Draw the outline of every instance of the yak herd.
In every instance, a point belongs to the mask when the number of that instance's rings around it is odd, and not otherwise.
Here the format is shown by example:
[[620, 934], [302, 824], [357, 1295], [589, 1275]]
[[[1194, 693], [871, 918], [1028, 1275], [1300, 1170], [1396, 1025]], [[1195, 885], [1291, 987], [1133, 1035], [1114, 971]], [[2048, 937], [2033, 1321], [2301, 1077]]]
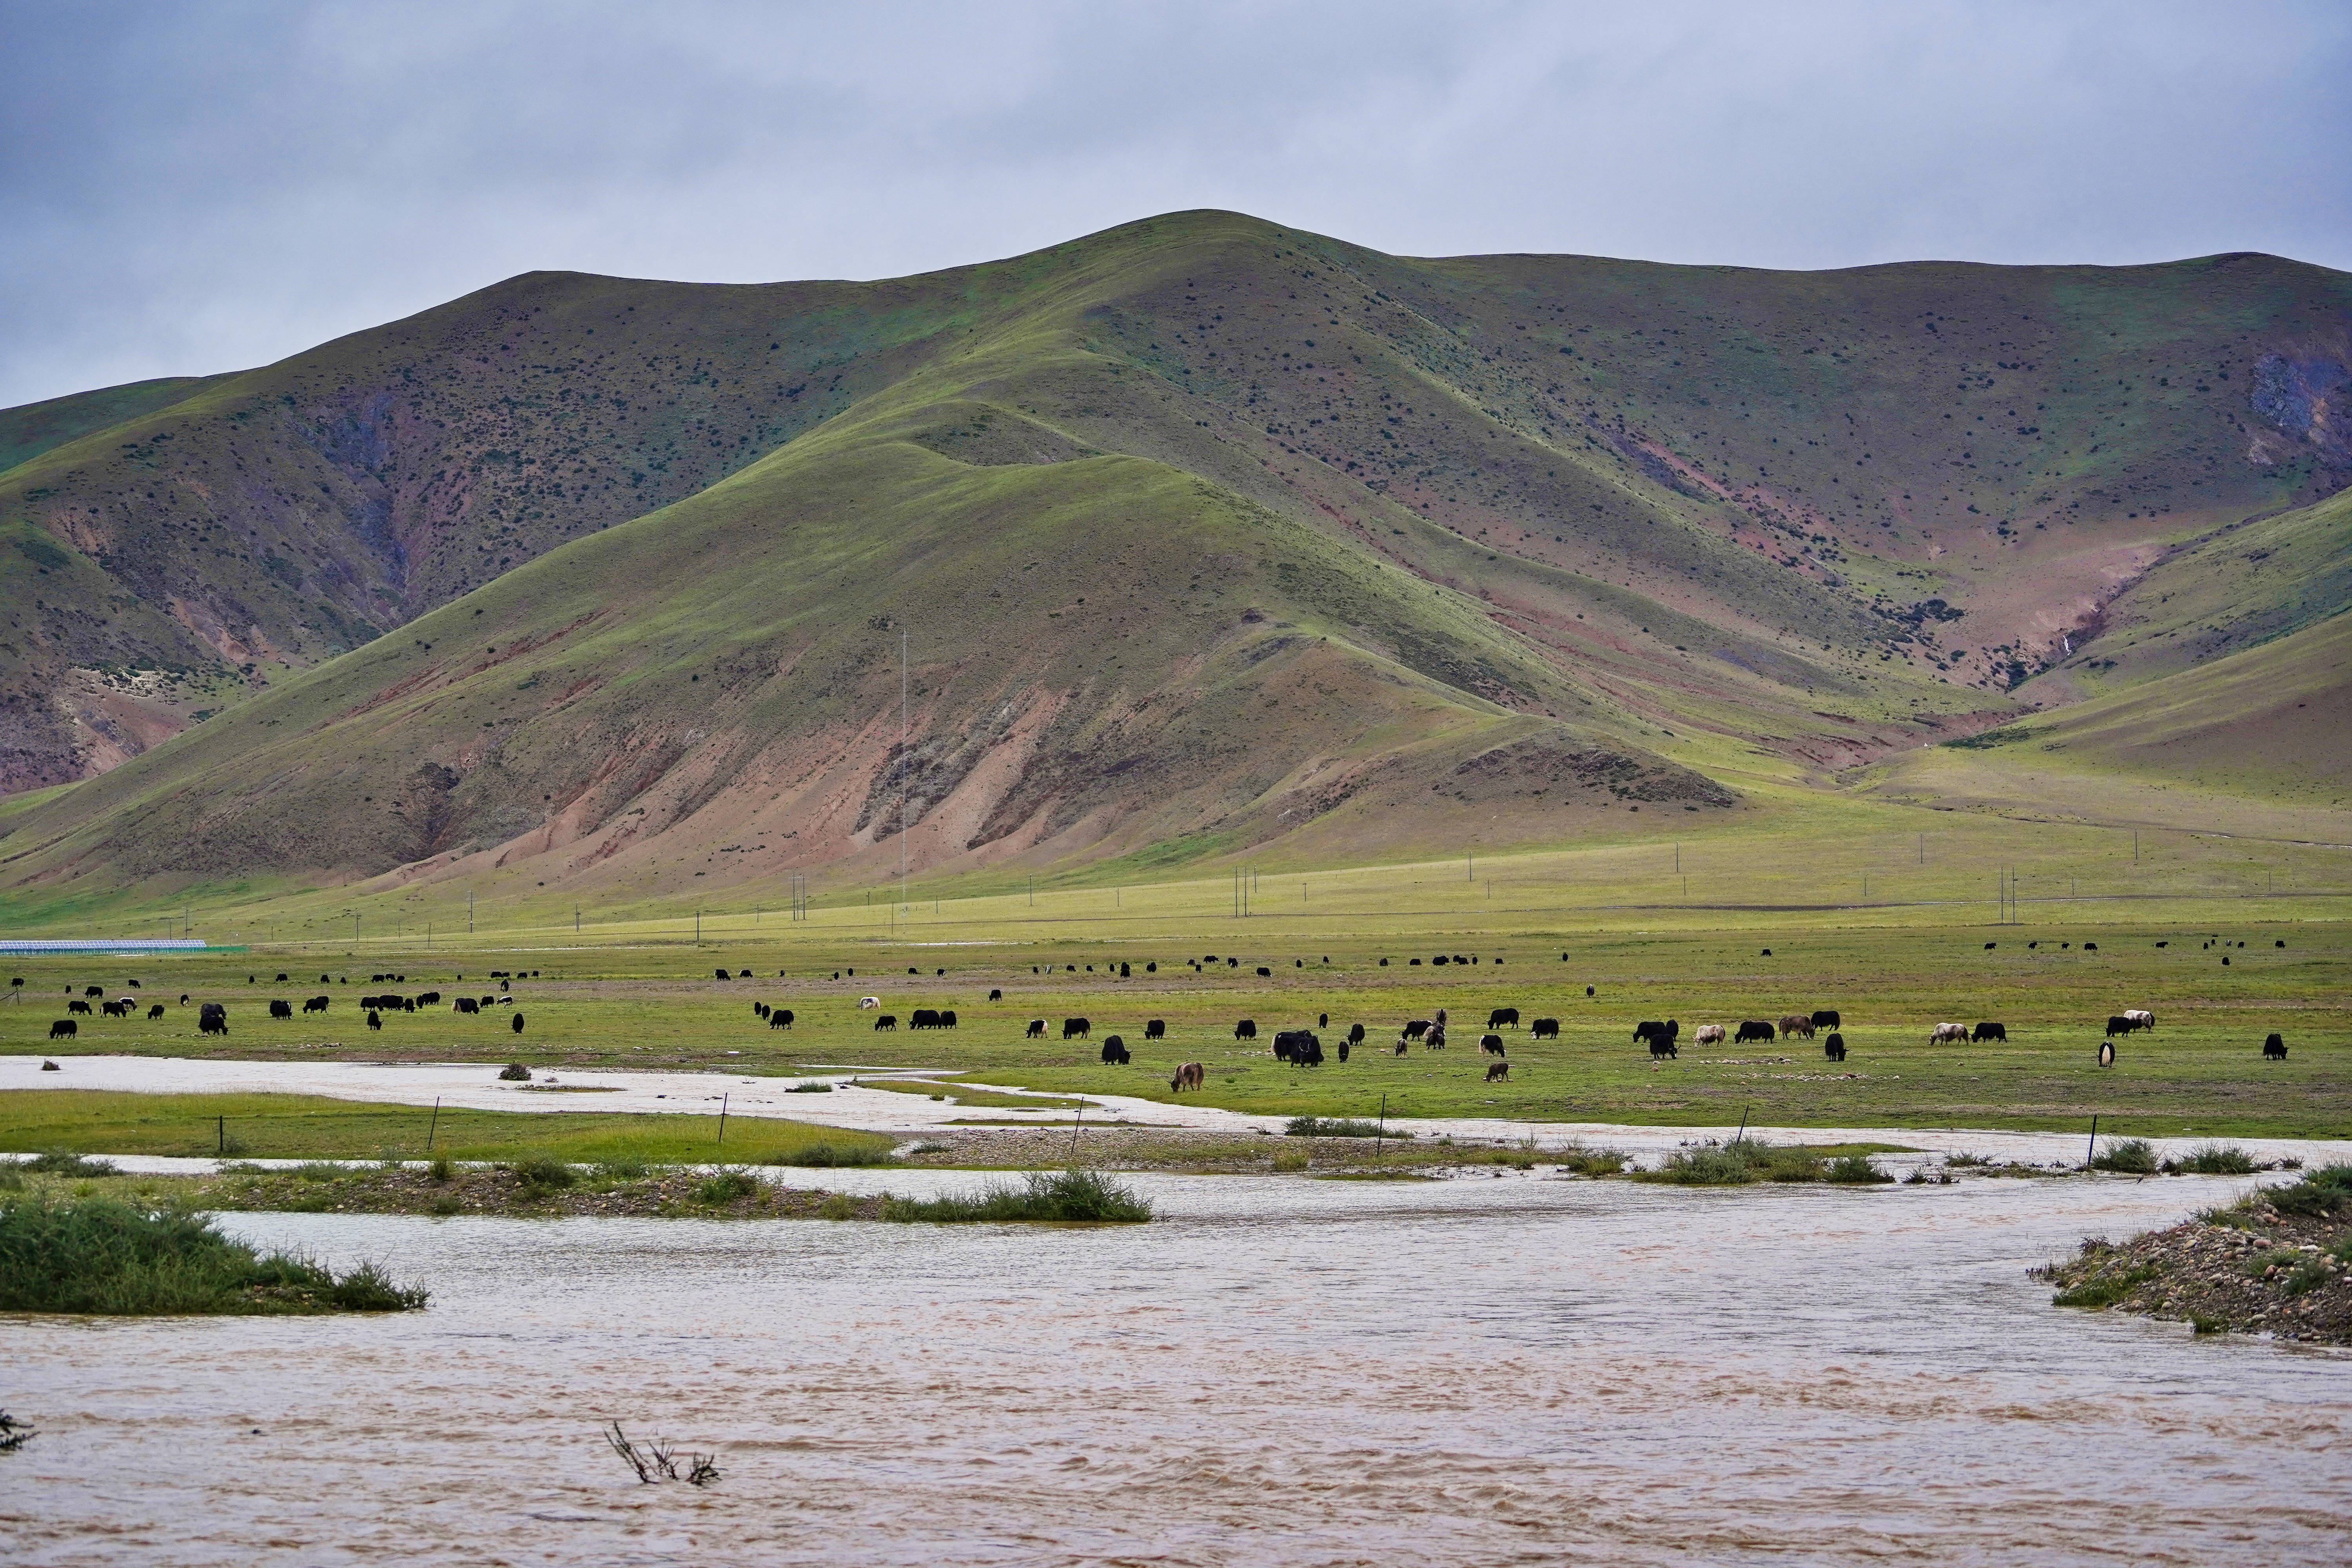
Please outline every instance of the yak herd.
[[[1817, 1009], [1781, 1016], [1697, 1025], [1691, 1037], [1700, 1047], [1821, 1038], [1825, 1058], [1842, 1063], [1849, 1054], [1838, 1009]], [[128, 995], [104, 1001], [104, 988], [92, 984], [65, 1005], [68, 1016], [52, 1022], [49, 1039], [74, 1039], [95, 998], [105, 1017], [134, 1018], [142, 999]], [[1518, 1007], [1493, 1007], [1478, 1037], [1488, 1083], [1507, 1079], [1509, 1064], [1501, 1030], [1523, 1026]], [[365, 994], [356, 998], [369, 1029], [382, 1029], [385, 1016], [434, 1008], [444, 1001], [438, 990], [412, 994], [396, 992]], [[1321, 1037], [1312, 1028], [1274, 1030], [1270, 1053], [1277, 1062], [1318, 1068], [1328, 1060]], [[2006, 1043], [2009, 1035], [2003, 1022], [1985, 1020], [1974, 1023], [1937, 1022], [1928, 1032], [1929, 1044]], [[1402, 1057], [1416, 1041], [1427, 1050], [1444, 1050], [1447, 1042], [1447, 1011], [1440, 1007], [1431, 1017], [1408, 1020], [1398, 1030], [1393, 1051]], [[1637, 1022], [1631, 1037], [1655, 1059], [1678, 1058], [1682, 1025], [1671, 1017]], [[510, 981], [540, 973], [491, 971], [500, 994], [454, 997], [453, 1013], [476, 1016], [513, 1005]], [[2130, 1007], [2108, 1016], [2099, 1060], [2111, 1064], [2115, 1037], [2157, 1027], [2152, 1010]], [[954, 1030], [960, 1026], [956, 1010], [918, 1007], [908, 1017], [908, 1030]], [[199, 1031], [205, 1036], [228, 1036], [227, 1009], [219, 1002], [203, 1002], [198, 1010]], [[751, 1011], [772, 1029], [792, 1029], [796, 1015], [789, 1008], [755, 1001]], [[1099, 1047], [1103, 1065], [1129, 1065], [1132, 1058], [1122, 1036], [1109, 1035]], [[1367, 1040], [1366, 1026], [1355, 1022], [1332, 1051], [1341, 1065]], [[1546, 1016], [1527, 1021], [1528, 1035], [1538, 1041], [1560, 1039], [1560, 1019]], [[1069, 1016], [1061, 1021], [1061, 1040], [1090, 1040], [1094, 1025], [1087, 1016]], [[1171, 1089], [1198, 1089], [1205, 1072], [1201, 1063], [1187, 1063], [1171, 1079]], [[2288, 1050], [2281, 1034], [2270, 1033], [2261, 1047], [2264, 1060], [2284, 1060]], [[326, 1014], [333, 1005], [330, 994], [322, 992], [301, 1000], [301, 1015]], [[1255, 1042], [1260, 1035], [1256, 1020], [1243, 1017], [1232, 1028], [1235, 1042]], [[292, 1020], [295, 1004], [283, 998], [268, 1001], [267, 1014], [272, 1020]], [[1142, 1028], [1147, 1042], [1167, 1038], [1167, 1021], [1153, 1017]], [[1030, 1019], [1024, 1037], [1034, 1041], [1047, 1037], [1048, 1020]], [[900, 1022], [895, 1014], [877, 1012], [872, 1028], [894, 1032]], [[405, 975], [380, 973], [369, 977], [374, 984], [404, 982]], [[145, 1007], [151, 1023], [166, 1016], [163, 1003]], [[879, 996], [865, 996], [858, 1003], [860, 1009], [879, 1009]], [[516, 1033], [525, 1026], [517, 1011], [509, 1015]], [[751, 978], [720, 969], [714, 978]], [[1328, 1013], [1318, 1016], [1318, 1027], [1328, 1027]]]
[[[410, 1014], [437, 1006], [444, 1000], [439, 991], [427, 991], [413, 995], [393, 993], [362, 994], [355, 1000], [368, 1028], [382, 1030], [385, 1014]], [[226, 1005], [208, 1000], [198, 1006], [199, 1034], [226, 1037], [229, 1034]], [[478, 1015], [514, 1004], [514, 996], [505, 994], [456, 997], [451, 1011], [464, 1015]], [[125, 996], [100, 1004], [104, 1016], [131, 1018], [137, 1015], [138, 998]], [[266, 1011], [269, 1019], [291, 1021], [297, 1016], [294, 1002], [275, 997], [268, 1002]], [[331, 1011], [332, 995], [323, 993], [302, 999], [299, 1012], [305, 1016]], [[49, 1039], [76, 1038], [79, 1033], [79, 1021], [71, 1016], [51, 1023]], [[500, 980], [500, 993], [509, 993], [513, 977], [536, 977], [540, 972], [491, 971], [491, 977]], [[68, 1014], [90, 1014], [89, 1002], [77, 999], [67, 1002]], [[149, 1005], [144, 1016], [152, 1023], [166, 1016], [164, 1004]], [[516, 1011], [509, 1015], [511, 1030], [520, 1034], [525, 1027], [524, 1015]], [[405, 975], [381, 973], [370, 976], [371, 983], [404, 982]], [[102, 988], [92, 984], [83, 990], [86, 997], [103, 996]], [[275, 975], [276, 983], [288, 983], [289, 976], [282, 971]], [[192, 997], [183, 993], [178, 1004], [187, 1006]], [[331, 984], [331, 975], [320, 974], [319, 984]], [[128, 983], [132, 989], [142, 984], [135, 978]], [[251, 975], [247, 984], [258, 984], [258, 975]]]
[[[1839, 1010], [1825, 1008], [1767, 1018], [1698, 1025], [1691, 1037], [1698, 1046], [1821, 1039], [1825, 1058], [1842, 1064], [1849, 1055]], [[1485, 1067], [1485, 1081], [1507, 1080], [1509, 1065], [1501, 1029], [1522, 1026], [1520, 1009], [1503, 1005], [1491, 1010], [1478, 1041], [1482, 1055], [1496, 1058]], [[1269, 1052], [1275, 1060], [1297, 1067], [1319, 1068], [1328, 1060], [1321, 1037], [1312, 1028], [1274, 1030]], [[1447, 1010], [1440, 1008], [1430, 1017], [1409, 1020], [1399, 1027], [1393, 1052], [1403, 1057], [1416, 1041], [1428, 1050], [1444, 1050], [1447, 1042]], [[2008, 1042], [2005, 1023], [1983, 1019], [1972, 1025], [1943, 1021], [1930, 1027], [1929, 1044]], [[1646, 1046], [1653, 1059], [1678, 1058], [1683, 1026], [1671, 1018], [1638, 1022], [1632, 1032], [1633, 1043]], [[2156, 1027], [2154, 1015], [2147, 1009], [2128, 1009], [2108, 1019], [2107, 1037]], [[1129, 1066], [1133, 1058], [1123, 1037], [1110, 1034], [1100, 1046], [1099, 1061], [1106, 1066]], [[1331, 1054], [1343, 1065], [1368, 1037], [1365, 1025], [1355, 1022]], [[1560, 1019], [1546, 1016], [1528, 1019], [1525, 1026], [1533, 1040], [1560, 1039]], [[1170, 1081], [1172, 1091], [1200, 1088], [1205, 1069], [1201, 1063], [1186, 1063]], [[1061, 1040], [1091, 1040], [1093, 1021], [1076, 1015], [1061, 1020]], [[912, 1027], [955, 1027], [954, 1012], [916, 1009]], [[1232, 1027], [1236, 1043], [1254, 1043], [1261, 1035], [1257, 1019], [1242, 1017]], [[2284, 1060], [2287, 1050], [2280, 1034], [2268, 1035], [2262, 1051], [2266, 1060]], [[1144, 1025], [1143, 1038], [1156, 1042], [1167, 1038], [1167, 1020], [1152, 1017]], [[1029, 1019], [1024, 1037], [1033, 1041], [1049, 1037], [1049, 1019]], [[887, 1014], [877, 1018], [875, 1028], [894, 1028], [898, 1019]], [[861, 1007], [878, 1007], [879, 998], [862, 998]], [[2111, 1046], [2101, 1056], [2102, 1065], [2113, 1064]], [[1328, 1013], [1318, 1016], [1318, 1026], [1328, 1027]], [[775, 1014], [789, 1025], [789, 1011]]]

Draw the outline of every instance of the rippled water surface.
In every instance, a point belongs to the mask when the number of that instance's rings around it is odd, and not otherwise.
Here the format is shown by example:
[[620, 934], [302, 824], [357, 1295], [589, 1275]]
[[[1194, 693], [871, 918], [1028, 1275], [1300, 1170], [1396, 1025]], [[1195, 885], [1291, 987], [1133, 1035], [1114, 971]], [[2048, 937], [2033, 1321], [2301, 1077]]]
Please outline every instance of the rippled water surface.
[[[430, 1312], [386, 1319], [0, 1322], [0, 1404], [44, 1428], [30, 1448], [0, 1459], [0, 1548], [11, 1563], [1182, 1563], [1445, 1564], [1561, 1561], [2340, 1563], [2352, 1558], [2352, 1359], [2053, 1307], [2022, 1269], [2097, 1231], [2119, 1237], [2231, 1194], [2240, 1184], [1972, 1181], [1952, 1188], [1670, 1190], [1515, 1175], [1432, 1184], [1331, 1184], [1279, 1178], [1139, 1178], [1166, 1217], [1125, 1229], [238, 1215], [232, 1229], [342, 1262], [373, 1256], [436, 1292]], [[718, 1487], [639, 1486], [596, 1436], [609, 1418], [719, 1456]]]

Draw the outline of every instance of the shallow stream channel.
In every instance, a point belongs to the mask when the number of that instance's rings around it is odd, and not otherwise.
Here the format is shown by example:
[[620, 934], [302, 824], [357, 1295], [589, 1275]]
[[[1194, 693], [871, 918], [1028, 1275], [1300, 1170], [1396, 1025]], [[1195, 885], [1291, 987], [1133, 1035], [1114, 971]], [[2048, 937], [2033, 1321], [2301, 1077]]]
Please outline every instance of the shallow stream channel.
[[[1967, 1180], [1952, 1186], [1691, 1190], [1559, 1178], [1543, 1167], [1423, 1183], [1140, 1175], [1122, 1178], [1158, 1204], [1153, 1224], [1114, 1227], [229, 1215], [232, 1234], [342, 1265], [371, 1258], [435, 1293], [428, 1311], [372, 1319], [0, 1320], [0, 1401], [40, 1435], [0, 1463], [0, 1554], [14, 1563], [1380, 1563], [1864, 1562], [2292, 1563], [2352, 1560], [2352, 1357], [2062, 1308], [2025, 1271], [2098, 1233], [2118, 1239], [2243, 1193], [2245, 1179]], [[599, 1435], [606, 1422], [716, 1458], [714, 1485], [641, 1484]], [[972, 1187], [973, 1173], [834, 1171], [838, 1189]]]

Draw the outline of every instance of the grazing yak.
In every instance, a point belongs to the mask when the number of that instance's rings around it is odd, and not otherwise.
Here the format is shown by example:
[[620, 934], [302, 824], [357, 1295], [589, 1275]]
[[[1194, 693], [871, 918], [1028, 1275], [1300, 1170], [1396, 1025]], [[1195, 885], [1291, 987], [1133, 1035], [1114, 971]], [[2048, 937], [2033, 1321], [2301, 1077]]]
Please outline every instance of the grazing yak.
[[1409, 1047], [1409, 1041], [1404, 1037], [1401, 1036], [1395, 1043], [1394, 1053], [1397, 1057], [1402, 1057], [1407, 1054]]
[[2006, 1031], [2004, 1023], [1981, 1021], [1975, 1026], [1971, 1035], [1971, 1042], [1978, 1043], [1991, 1041], [2006, 1042]]
[[1324, 1058], [1318, 1037], [1311, 1030], [1278, 1030], [1274, 1037], [1273, 1052], [1276, 1058], [1295, 1066], [1321, 1067]]
[[1506, 1055], [1503, 1040], [1500, 1036], [1493, 1033], [1483, 1034], [1479, 1041], [1482, 1053], [1499, 1057]]
[[228, 1034], [226, 1009], [223, 1004], [210, 1002], [200, 1005], [199, 1032], [207, 1035], [216, 1034], [225, 1037]]
[[1234, 1037], [1236, 1041], [1254, 1040], [1258, 1033], [1254, 1019], [1242, 1019], [1234, 1026]]
[[1163, 1019], [1153, 1018], [1146, 1022], [1144, 1037], [1147, 1040], [1156, 1040], [1164, 1038], [1166, 1034], [1166, 1025]]
[[1679, 1021], [1671, 1018], [1664, 1021], [1644, 1021], [1636, 1026], [1633, 1037], [1635, 1042], [1649, 1041], [1654, 1045], [1661, 1039], [1672, 1045], [1679, 1037]]
[[1114, 1035], [1108, 1037], [1101, 1047], [1100, 1055], [1101, 1063], [1105, 1065], [1129, 1065], [1130, 1054], [1120, 1036]]
[[790, 1029], [794, 1023], [795, 1016], [791, 1008], [772, 1008], [768, 1016], [769, 1026], [771, 1029]]
[[1488, 1065], [1486, 1071], [1485, 1080], [1489, 1083], [1508, 1078], [1509, 1063], [1506, 1060], [1498, 1060]]
[[1781, 1038], [1796, 1037], [1813, 1038], [1816, 1032], [1814, 1024], [1809, 1015], [1790, 1015], [1780, 1019], [1778, 1026]]
[[1491, 1011], [1486, 1026], [1489, 1030], [1507, 1026], [1517, 1028], [1520, 1023], [1519, 1011], [1515, 1007], [1497, 1007]]
[[1735, 1043], [1745, 1044], [1753, 1041], [1771, 1042], [1775, 1037], [1775, 1027], [1769, 1020], [1742, 1020], [1738, 1027]]
[[150, 1022], [160, 1019], [164, 1016], [165, 1010], [164, 1005], [159, 1003], [151, 1005], [148, 1011], [147, 1016]]
[[381, 1030], [383, 1026], [382, 1017], [378, 1011], [372, 1009], [366, 1013], [366, 1026], [374, 1030]]
[[53, 1040], [60, 1038], [72, 1038], [78, 1037], [78, 1022], [74, 1019], [69, 1017], [53, 1021], [49, 1032], [49, 1038]]
[[[457, 997], [453, 1004], [453, 1013], [464, 1015], [474, 1015], [479, 1013], [479, 1004], [472, 997]], [[362, 1005], [370, 1005], [373, 999], [370, 998], [362, 998]]]
[[1089, 1038], [1091, 1026], [1089, 1019], [1082, 1016], [1070, 1016], [1063, 1020], [1061, 1038], [1066, 1041], [1075, 1038]]
[[1430, 1020], [1419, 1019], [1408, 1022], [1402, 1028], [1402, 1038], [1408, 1040], [1421, 1039], [1433, 1026]]
[[1838, 1029], [1842, 1026], [1841, 1013], [1834, 1009], [1816, 1009], [1811, 1016], [1811, 1020], [1817, 1029]]
[[1446, 1047], [1446, 1032], [1443, 1024], [1433, 1026], [1423, 1038], [1424, 1048], [1430, 1050], [1441, 1050]]
[[1649, 1037], [1649, 1051], [1654, 1059], [1663, 1057], [1678, 1058], [1678, 1050], [1675, 1040], [1670, 1035], [1658, 1034]]
[[868, 995], [861, 998], [858, 1003], [859, 1009], [863, 1010], [878, 1008], [881, 1004], [878, 996]]
[[2130, 1022], [2134, 1028], [2148, 1030], [2152, 1031], [2156, 1026], [2155, 1016], [2151, 1011], [2144, 1009], [2126, 1009], [2122, 1016]]
[[2281, 1034], [2274, 1032], [2267, 1036], [2263, 1047], [2263, 1057], [2268, 1060], [2285, 1060], [2287, 1054], [2287, 1047]]
[[1339, 1062], [1344, 1065], [1349, 1059], [1352, 1042], [1343, 1039], [1338, 1043], [1336, 1049]]
[[1044, 1018], [1032, 1019], [1025, 1029], [1024, 1037], [1031, 1039], [1044, 1038], [1046, 1029], [1046, 1024]]
[[322, 1013], [331, 1009], [331, 996], [321, 994], [310, 997], [305, 1000], [302, 1010], [306, 1015], [312, 1013]]
[[2112, 1067], [2116, 1060], [2116, 1053], [2112, 1039], [2103, 1039], [2098, 1048], [2097, 1061], [2102, 1068]]
[[1002, 1000], [1003, 994], [1001, 988], [992, 988], [988, 1000], [993, 1002]]
[[106, 1001], [100, 1004], [100, 1010], [103, 1015], [111, 1017], [129, 1017], [131, 1005], [128, 1002]]
[[291, 1019], [294, 1016], [291, 1004], [284, 999], [273, 999], [268, 1005], [268, 1016], [274, 1019]]
[[875, 1020], [873, 1026], [875, 1032], [888, 1030], [895, 1031], [898, 1025], [897, 1016], [890, 1014], [880, 1014]]
[[1204, 1066], [1197, 1061], [1181, 1065], [1171, 1078], [1171, 1092], [1181, 1092], [1186, 1089], [1199, 1090], [1202, 1088], [1205, 1077]]
[[1558, 1039], [1559, 1033], [1559, 1020], [1555, 1017], [1539, 1017], [1532, 1020], [1530, 1026], [1532, 1037], [1538, 1039]]
[[1969, 1026], [1953, 1022], [1941, 1022], [1933, 1026], [1930, 1044], [1957, 1043], [1968, 1043], [1970, 1034]]
[[68, 1014], [91, 1015], [91, 1009], [89, 1002], [79, 1000], [69, 1000], [67, 1005]]
[[917, 1008], [912, 1011], [908, 1022], [908, 1029], [935, 1029], [942, 1026], [939, 1010], [929, 1008]]
[[1698, 1026], [1695, 1037], [1695, 1042], [1700, 1046], [1723, 1044], [1726, 1039], [1726, 1027], [1718, 1023]]
[[1827, 1036], [1823, 1044], [1824, 1055], [1830, 1061], [1842, 1062], [1846, 1058], [1847, 1049], [1842, 1034], [1832, 1030]]

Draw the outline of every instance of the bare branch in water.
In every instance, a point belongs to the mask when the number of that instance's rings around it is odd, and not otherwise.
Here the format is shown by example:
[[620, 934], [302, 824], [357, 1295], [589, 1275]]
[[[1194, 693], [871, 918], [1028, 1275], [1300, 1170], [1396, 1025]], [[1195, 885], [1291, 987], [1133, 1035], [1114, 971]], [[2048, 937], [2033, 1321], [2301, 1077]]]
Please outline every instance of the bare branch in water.
[[626, 1436], [616, 1419], [603, 1433], [609, 1446], [635, 1472], [641, 1483], [651, 1484], [665, 1480], [681, 1480], [698, 1488], [711, 1485], [721, 1477], [713, 1456], [689, 1452], [683, 1456], [686, 1472], [679, 1474], [680, 1456], [666, 1442], [656, 1439], [642, 1450]]

